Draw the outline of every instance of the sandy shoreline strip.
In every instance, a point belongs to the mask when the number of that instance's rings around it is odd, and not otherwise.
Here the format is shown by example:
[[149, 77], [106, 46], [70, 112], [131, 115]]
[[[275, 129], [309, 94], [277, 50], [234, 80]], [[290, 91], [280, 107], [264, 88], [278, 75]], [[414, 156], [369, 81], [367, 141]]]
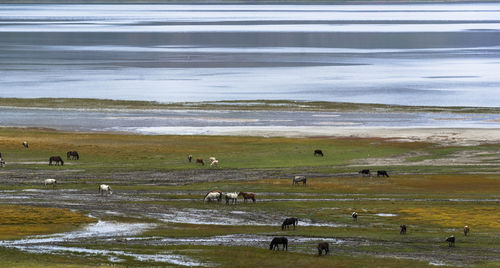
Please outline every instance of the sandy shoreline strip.
[[295, 127], [285, 126], [270, 126], [256, 127], [242, 126], [234, 127], [227, 127], [167, 127], [136, 129], [139, 133], [145, 134], [188, 135], [218, 135], [241, 136], [282, 137], [300, 138], [303, 137], [348, 137], [371, 138], [382, 138], [393, 139], [397, 141], [416, 141], [437, 143], [444, 145], [476, 145], [486, 143], [500, 143], [500, 128], [412, 128], [408, 127], [404, 128], [378, 127], [309, 127], [299, 126]]

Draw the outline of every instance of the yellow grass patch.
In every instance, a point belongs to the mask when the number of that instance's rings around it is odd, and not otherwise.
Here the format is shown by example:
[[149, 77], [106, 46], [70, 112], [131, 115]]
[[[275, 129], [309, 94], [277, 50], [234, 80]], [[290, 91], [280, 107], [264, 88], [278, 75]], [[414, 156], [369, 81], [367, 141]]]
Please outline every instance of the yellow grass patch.
[[400, 212], [404, 218], [410, 221], [421, 223], [425, 222], [448, 227], [461, 228], [465, 225], [469, 225], [473, 229], [480, 229], [493, 228], [500, 229], [500, 209], [497, 207], [486, 207], [482, 206], [477, 208], [460, 209], [448, 207], [432, 208], [409, 208], [400, 210]]
[[95, 222], [96, 218], [91, 218], [83, 214], [66, 209], [39, 207], [12, 205], [0, 205], [0, 228], [0, 239], [15, 238], [28, 235], [43, 234], [66, 231], [80, 224]]

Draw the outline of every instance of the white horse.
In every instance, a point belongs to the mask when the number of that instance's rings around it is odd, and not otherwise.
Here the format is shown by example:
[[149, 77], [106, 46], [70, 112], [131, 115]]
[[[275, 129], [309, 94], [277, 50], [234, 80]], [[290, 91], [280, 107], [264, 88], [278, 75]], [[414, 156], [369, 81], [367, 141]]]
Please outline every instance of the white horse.
[[23, 143], [24, 148], [28, 149], [29, 148], [28, 143], [29, 142], [25, 141]]
[[111, 194], [112, 194], [112, 191], [109, 185], [103, 184], [102, 183], [99, 187], [99, 192], [102, 196], [106, 191], [106, 195]]
[[230, 202], [230, 201], [234, 204], [236, 204], [238, 196], [238, 193], [236, 192], [232, 193], [226, 193], [225, 200], [226, 198], [226, 204], [229, 204]]
[[55, 180], [57, 179], [45, 179], [44, 182], [44, 186], [46, 189], [47, 185], [48, 185], [52, 184], [54, 189], [55, 188], [56, 188], [57, 181]]
[[209, 162], [211, 163], [218, 160], [216, 158], [212, 156], [213, 157], [209, 157]]
[[217, 160], [215, 160], [211, 162], [210, 167], [212, 167], [217, 166], [218, 168], [219, 164], [219, 161]]
[[216, 200], [220, 202], [222, 198], [222, 192], [218, 191], [209, 191], [204, 198], [204, 202], [209, 202], [213, 200]]

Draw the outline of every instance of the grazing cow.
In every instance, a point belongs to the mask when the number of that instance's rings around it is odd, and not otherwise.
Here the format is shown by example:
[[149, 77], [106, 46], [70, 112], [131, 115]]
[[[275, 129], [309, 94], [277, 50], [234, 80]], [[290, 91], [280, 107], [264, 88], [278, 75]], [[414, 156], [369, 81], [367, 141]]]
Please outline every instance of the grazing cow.
[[323, 157], [324, 156], [322, 150], [318, 149], [317, 148], [314, 152], [314, 156], [319, 156]]
[[356, 221], [357, 221], [358, 216], [357, 212], [353, 212], [352, 215], [353, 220]]
[[218, 167], [219, 165], [219, 161], [217, 160], [215, 160], [211, 162], [210, 167]]
[[57, 181], [54, 179], [45, 179], [44, 182], [44, 186], [46, 189], [47, 185], [48, 185], [52, 184], [54, 189], [56, 188]]
[[54, 161], [56, 166], [60, 164], [62, 167], [64, 164], [64, 162], [60, 156], [53, 156], [49, 158], [49, 166], [51, 166], [53, 161]]
[[298, 185], [299, 182], [302, 182], [305, 187], [306, 185], [306, 177], [304, 176], [295, 176], [292, 181], [292, 185]]
[[294, 231], [297, 224], [298, 226], [298, 219], [296, 218], [286, 218], [283, 222], [281, 228], [283, 231], [285, 228], [285, 226], [288, 230], [290, 225], [294, 225], [293, 226]]
[[371, 176], [370, 170], [368, 169], [364, 169], [358, 172], [358, 173], [362, 175], [363, 176]]
[[254, 203], [256, 202], [255, 195], [254, 193], [239, 192], [238, 196], [243, 196], [244, 200], [244, 202], [247, 202], [247, 199], [251, 199], [253, 202]]
[[327, 255], [329, 252], [329, 243], [325, 242], [320, 242], [322, 243], [319, 243], [317, 247], [318, 251], [318, 255], [321, 256], [323, 251], [325, 251], [325, 255]]
[[283, 246], [283, 250], [287, 250], [288, 244], [288, 239], [285, 237], [276, 237], [274, 238], [273, 238], [270, 244], [270, 250], [275, 250], [276, 248], [279, 252], [279, 244], [282, 244]]
[[197, 164], [202, 164], [204, 167], [204, 162], [202, 158], [197, 158], [196, 161]]
[[68, 151], [67, 154], [67, 160], [71, 160], [69, 159], [75, 160], [79, 160], [79, 155], [77, 151]]
[[467, 236], [470, 231], [470, 230], [469, 226], [465, 225], [467, 226], [464, 226], [464, 235]]
[[107, 196], [109, 193], [110, 195], [112, 194], [112, 190], [110, 186], [105, 184], [101, 184], [98, 189], [100, 194], [103, 195], [105, 191]]
[[207, 193], [204, 198], [204, 202], [211, 202], [213, 200], [218, 200], [216, 201], [220, 202], [222, 198], [222, 192], [218, 190], [214, 190]]
[[400, 233], [401, 235], [405, 235], [407, 230], [407, 229], [406, 225], [400, 225]]
[[445, 241], [449, 243], [449, 247], [451, 247], [455, 245], [455, 238], [452, 234], [452, 236], [448, 237]]
[[192, 154], [188, 155], [188, 160], [191, 164], [193, 156], [191, 155]]
[[384, 170], [381, 170], [377, 171], [377, 177], [381, 176], [384, 177], [389, 177], [388, 173]]
[[23, 144], [24, 148], [27, 149], [29, 148], [29, 146], [27, 141], [24, 141]]
[[233, 205], [237, 203], [238, 193], [234, 192], [235, 193], [226, 193], [225, 200], [226, 200], [226, 204], [229, 204], [231, 201]]

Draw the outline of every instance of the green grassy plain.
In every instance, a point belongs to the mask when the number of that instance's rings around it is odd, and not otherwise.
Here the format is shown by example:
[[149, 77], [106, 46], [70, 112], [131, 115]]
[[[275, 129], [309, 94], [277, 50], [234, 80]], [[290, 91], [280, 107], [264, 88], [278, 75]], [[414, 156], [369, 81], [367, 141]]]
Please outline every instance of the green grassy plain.
[[[186, 155], [205, 158], [216, 155], [222, 166], [212, 172], [260, 170], [278, 174], [264, 179], [234, 177], [233, 179], [155, 185], [152, 190], [151, 182], [131, 179], [111, 182], [116, 195], [133, 194], [134, 200], [109, 201], [115, 203], [175, 209], [215, 210], [225, 214], [235, 210], [262, 215], [291, 215], [316, 222], [334, 223], [339, 226], [299, 226], [295, 231], [282, 232], [279, 226], [221, 225], [164, 222], [151, 218], [141, 218], [134, 214], [118, 216], [111, 215], [101, 219], [123, 222], [154, 222], [158, 226], [138, 235], [142, 237], [177, 238], [208, 237], [239, 234], [273, 236], [287, 235], [307, 237], [317, 239], [303, 247], [311, 248], [308, 252], [272, 252], [265, 248], [246, 246], [159, 245], [147, 247], [123, 243], [80, 245], [91, 249], [124, 250], [129, 252], [151, 254], [166, 252], [183, 255], [222, 267], [428, 267], [430, 262], [425, 257], [434, 256], [450, 266], [496, 267], [500, 265], [496, 253], [500, 252], [500, 210], [498, 198], [500, 194], [500, 169], [488, 159], [475, 165], [411, 165], [425, 159], [448, 159], [458, 152], [480, 152], [493, 157], [500, 149], [498, 144], [447, 147], [426, 143], [408, 143], [382, 139], [282, 138], [203, 136], [155, 136], [85, 133], [69, 133], [43, 129], [0, 128], [0, 151], [7, 164], [0, 172], [11, 174], [47, 171], [65, 177], [57, 189], [75, 189], [79, 191], [94, 191], [99, 180], [120, 172], [132, 172], [140, 177], [143, 172], [167, 172], [211, 168], [187, 162]], [[120, 267], [157, 266], [161, 267], [167, 264], [128, 258], [120, 263], [112, 263], [106, 257], [98, 255], [94, 257], [28, 253], [1, 247], [0, 257], [8, 267], [59, 267], [116, 266]], [[45, 218], [43, 213], [27, 211], [23, 217], [11, 215], [19, 224], [48, 223], [43, 231], [27, 229], [15, 236], [2, 238], [14, 238], [24, 235], [67, 231], [87, 221], [83, 218], [58, 222], [65, 217]], [[395, 157], [416, 151], [425, 153], [417, 158], [401, 159], [402, 165], [365, 166], [374, 170], [381, 168], [389, 171], [390, 178], [360, 177], [357, 173], [364, 158]], [[244, 191], [257, 193], [257, 203], [239, 203], [233, 206], [202, 202], [204, 192], [217, 188], [225, 192]], [[331, 245], [332, 252], [328, 257], [315, 256], [314, 242], [325, 238], [343, 239], [354, 243]], [[54, 155], [64, 156], [68, 150], [77, 150], [81, 156], [80, 161], [67, 161], [63, 167], [48, 166], [48, 157]], [[0, 185], [0, 190], [19, 191], [29, 188], [44, 189], [41, 185], [32, 181], [16, 181]], [[290, 177], [279, 178], [282, 171], [293, 173], [315, 173], [308, 180], [308, 186], [292, 186]], [[453, 233], [457, 238], [457, 246], [451, 250], [443, 240]], [[465, 238], [461, 233], [465, 224], [471, 226], [471, 236]], [[408, 234], [403, 236], [399, 234], [399, 224], [408, 224]], [[325, 157], [314, 157], [312, 153], [317, 147], [325, 151]], [[355, 210], [360, 214], [358, 222], [354, 223], [349, 215]], [[95, 175], [95, 181], [78, 177], [89, 174]], [[31, 147], [25, 150], [21, 144], [26, 139]], [[7, 225], [0, 222], [0, 235]], [[35, 220], [33, 215], [43, 215]], [[62, 230], [58, 224], [68, 227]]]

